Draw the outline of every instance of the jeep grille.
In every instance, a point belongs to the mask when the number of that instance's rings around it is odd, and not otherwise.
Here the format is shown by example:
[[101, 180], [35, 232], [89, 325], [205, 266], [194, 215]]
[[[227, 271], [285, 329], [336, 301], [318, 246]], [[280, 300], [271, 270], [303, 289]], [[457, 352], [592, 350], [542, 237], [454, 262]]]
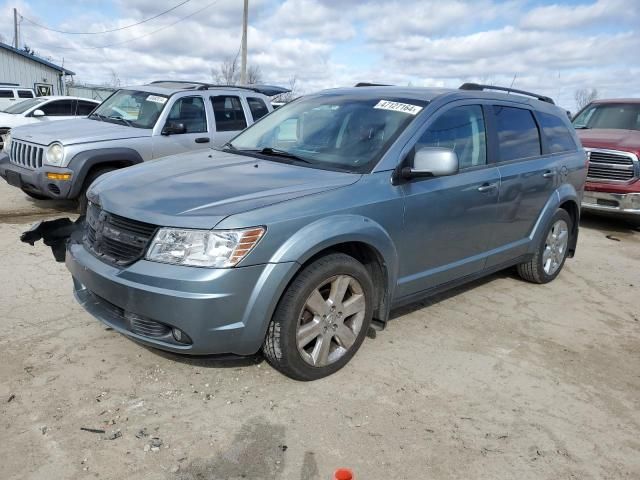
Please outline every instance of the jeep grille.
[[638, 178], [639, 168], [637, 156], [631, 153], [614, 150], [587, 148], [587, 152], [589, 152], [589, 165], [588, 169], [587, 180], [597, 182], [624, 183], [628, 183]]
[[12, 139], [11, 142], [9, 155], [11, 163], [30, 169], [34, 169], [42, 167], [43, 163], [44, 147], [19, 140]]
[[150, 224], [128, 219], [105, 211], [95, 204], [90, 203], [87, 210], [85, 230], [83, 238], [83, 242], [86, 248], [95, 255], [108, 263], [119, 265], [127, 265], [141, 258], [157, 227]]

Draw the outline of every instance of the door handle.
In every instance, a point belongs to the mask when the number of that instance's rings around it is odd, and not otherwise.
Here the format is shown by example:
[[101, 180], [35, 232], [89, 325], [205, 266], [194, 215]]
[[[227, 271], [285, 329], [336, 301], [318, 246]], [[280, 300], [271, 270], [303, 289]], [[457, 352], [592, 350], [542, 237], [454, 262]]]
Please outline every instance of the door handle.
[[548, 179], [553, 178], [558, 174], [556, 173], [558, 172], [549, 170], [542, 174], [543, 177]]
[[487, 192], [497, 188], [497, 183], [493, 183], [489, 184], [490, 183], [486, 183], [477, 188], [477, 190], [480, 192]]
[[209, 143], [210, 141], [211, 140], [207, 137], [200, 137], [195, 139], [195, 143]]

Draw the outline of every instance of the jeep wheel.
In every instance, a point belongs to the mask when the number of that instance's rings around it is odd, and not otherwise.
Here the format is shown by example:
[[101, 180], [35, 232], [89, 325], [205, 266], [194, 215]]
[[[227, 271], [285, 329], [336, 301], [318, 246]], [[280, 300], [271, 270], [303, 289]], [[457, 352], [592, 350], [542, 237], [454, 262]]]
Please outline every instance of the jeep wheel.
[[100, 176], [111, 171], [116, 170], [116, 168], [106, 167], [105, 168], [93, 170], [86, 177], [82, 188], [77, 199], [78, 203], [78, 213], [82, 215], [86, 214], [88, 204], [88, 200], [86, 194], [88, 189], [95, 180]]
[[569, 242], [572, 230], [572, 220], [569, 214], [564, 209], [558, 209], [549, 223], [545, 234], [533, 257], [530, 261], [517, 265], [519, 275], [524, 279], [531, 282], [541, 284], [550, 282], [557, 277], [563, 266], [567, 256]]
[[281, 298], [268, 329], [262, 352], [272, 366], [293, 379], [308, 381], [328, 376], [346, 365], [362, 344], [372, 317], [373, 285], [369, 274], [363, 265], [352, 257], [341, 253], [336, 253], [320, 258], [302, 270], [292, 282]]
[[24, 193], [30, 197], [37, 200], [42, 200], [51, 199], [51, 197], [49, 197], [39, 194], [32, 192], [23, 188], [24, 189], [21, 189], [23, 192]]

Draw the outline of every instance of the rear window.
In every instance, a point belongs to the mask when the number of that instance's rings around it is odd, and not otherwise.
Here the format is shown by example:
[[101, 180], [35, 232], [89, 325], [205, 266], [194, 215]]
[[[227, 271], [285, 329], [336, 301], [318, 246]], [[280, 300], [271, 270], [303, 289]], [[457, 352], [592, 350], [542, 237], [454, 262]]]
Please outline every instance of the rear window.
[[538, 112], [538, 117], [542, 131], [545, 136], [547, 144], [548, 153], [557, 153], [576, 150], [576, 146], [573, 137], [561, 119], [554, 115]]
[[264, 116], [269, 113], [268, 109], [264, 101], [258, 98], [250, 98], [246, 98], [253, 117], [253, 120], [256, 121]]
[[34, 98], [34, 95], [32, 91], [28, 90], [18, 90], [18, 94], [19, 98]]
[[529, 158], [541, 155], [540, 136], [537, 125], [530, 110], [518, 108], [501, 106], [495, 105], [494, 110], [497, 122], [497, 129], [500, 157], [500, 161], [506, 161]]

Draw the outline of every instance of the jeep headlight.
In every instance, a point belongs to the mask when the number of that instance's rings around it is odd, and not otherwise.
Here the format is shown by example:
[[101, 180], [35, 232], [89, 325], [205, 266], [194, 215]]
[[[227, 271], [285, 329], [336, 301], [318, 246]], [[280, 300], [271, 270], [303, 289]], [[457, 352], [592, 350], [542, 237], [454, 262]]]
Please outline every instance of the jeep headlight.
[[200, 230], [169, 228], [161, 228], [156, 234], [146, 254], [146, 260], [172, 264], [214, 268], [227, 268], [235, 266], [249, 253], [262, 237], [266, 230], [262, 226], [253, 228], [234, 230]]
[[64, 147], [59, 143], [52, 143], [48, 148], [46, 154], [46, 163], [53, 166], [62, 166], [64, 158]]
[[11, 139], [11, 135], [10, 131], [8, 131], [4, 134], [3, 135], [3, 150], [7, 152], [11, 151], [10, 150]]

